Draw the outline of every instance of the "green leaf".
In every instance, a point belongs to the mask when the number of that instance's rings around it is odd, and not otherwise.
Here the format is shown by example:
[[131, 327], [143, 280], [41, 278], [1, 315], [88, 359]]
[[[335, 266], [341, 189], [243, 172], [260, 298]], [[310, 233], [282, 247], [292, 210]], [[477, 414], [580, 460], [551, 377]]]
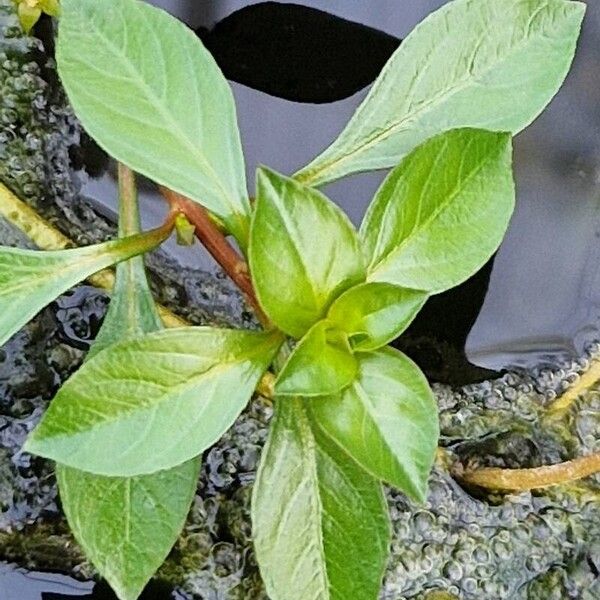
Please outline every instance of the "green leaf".
[[503, 239], [514, 208], [515, 194], [511, 163], [512, 152], [510, 135], [476, 130], [453, 130], [429, 140], [406, 157], [383, 183], [367, 213], [361, 229], [361, 236], [369, 262], [368, 280], [386, 282], [405, 287], [437, 293], [455, 286], [467, 279], [489, 260]]
[[[129, 478], [104, 477], [57, 464], [56, 471], [62, 505], [74, 535], [96, 568], [116, 592], [121, 600], [136, 600], [149, 580], [165, 559], [181, 531], [196, 489], [200, 466], [200, 458], [195, 458], [172, 469], [148, 475]], [[147, 281], [142, 257], [135, 257], [117, 265], [116, 281], [107, 315], [86, 360], [117, 342], [160, 329], [161, 323]], [[129, 195], [121, 194], [119, 226], [121, 236], [139, 231], [139, 220], [134, 182], [131, 174]]]
[[38, 4], [40, 6], [44, 13], [54, 17], [60, 17], [60, 5], [58, 0], [39, 0]]
[[25, 33], [29, 34], [40, 18], [43, 10], [38, 6], [30, 6], [27, 2], [23, 1], [18, 4], [17, 12], [20, 23]]
[[318, 186], [355, 172], [393, 167], [405, 155], [425, 140], [446, 130], [469, 127], [518, 133], [537, 117], [559, 89], [571, 65], [585, 9], [582, 3], [564, 0], [456, 0], [445, 5], [426, 19], [409, 35], [384, 68], [368, 95], [337, 140], [309, 165], [296, 175], [304, 183]]
[[136, 600], [151, 577], [164, 561], [182, 529], [194, 495], [199, 472], [200, 461], [195, 458], [175, 468], [148, 475], [130, 478], [117, 478], [103, 477], [62, 466], [57, 469], [57, 475], [63, 507], [74, 535], [94, 565], [115, 591], [121, 600]]
[[278, 327], [293, 337], [300, 339], [308, 329], [323, 317], [331, 302], [346, 289], [365, 279], [364, 263], [356, 232], [345, 214], [322, 194], [293, 180], [263, 168], [258, 170], [256, 206], [251, 228], [250, 267], [257, 295], [263, 310]]
[[0, 247], [0, 345], [4, 344], [7, 340], [38, 313], [43, 307], [73, 286], [98, 271], [131, 257], [151, 250], [163, 241], [170, 234], [170, 228], [163, 227], [146, 233], [83, 248], [55, 251], [37, 251]]
[[427, 293], [384, 283], [366, 283], [352, 288], [339, 297], [331, 306], [327, 318], [329, 322], [348, 334], [350, 344], [354, 351], [368, 351], [375, 350], [387, 344], [400, 335], [410, 324], [423, 306], [428, 297]]
[[254, 486], [252, 504], [253, 537], [262, 577], [270, 600], [377, 600], [390, 544], [390, 528], [386, 505], [380, 483], [366, 473], [323, 434], [312, 428], [301, 399], [291, 399], [276, 403], [276, 412]]
[[187, 327], [150, 334], [113, 345], [90, 360], [63, 385], [40, 423], [27, 440], [25, 450], [76, 468], [106, 476], [131, 476], [145, 474], [172, 467], [199, 454], [218, 440], [233, 423], [248, 401], [259, 379], [270, 363], [282, 340], [280, 334], [216, 329], [205, 327]]
[[191, 198], [217, 214], [245, 248], [247, 242], [250, 210], [246, 187], [244, 164], [232, 93], [218, 66], [193, 31], [165, 12], [139, 0], [63, 0], [57, 46], [57, 60], [60, 77], [75, 111], [87, 131], [110, 155], [153, 180]]
[[320, 321], [309, 330], [296, 347], [281, 370], [275, 384], [275, 394], [290, 396], [314, 396], [334, 394], [340, 391], [352, 382], [357, 372], [357, 362], [352, 352], [346, 335], [327, 321]]
[[427, 480], [434, 460], [439, 431], [436, 401], [424, 376], [415, 364], [403, 354], [389, 347], [373, 353], [358, 354], [359, 373], [354, 383], [338, 396], [310, 400], [311, 416], [318, 425], [366, 470], [374, 476], [395, 486], [417, 501], [424, 501], [427, 489]]

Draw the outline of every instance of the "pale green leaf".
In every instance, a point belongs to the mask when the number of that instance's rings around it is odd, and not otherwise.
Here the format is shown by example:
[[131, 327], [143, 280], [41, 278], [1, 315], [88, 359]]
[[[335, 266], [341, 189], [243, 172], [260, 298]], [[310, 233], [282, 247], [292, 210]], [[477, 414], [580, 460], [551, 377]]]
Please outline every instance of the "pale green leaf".
[[282, 340], [280, 334], [216, 329], [205, 327], [187, 327], [154, 333], [115, 344], [90, 360], [62, 386], [39, 425], [28, 438], [24, 449], [73, 467], [106, 476], [133, 476], [170, 468], [196, 456], [217, 441], [233, 423], [248, 401], [259, 379], [270, 363]]
[[361, 236], [369, 262], [368, 279], [435, 293], [451, 288], [466, 280], [488, 261], [503, 239], [514, 208], [515, 192], [512, 171], [512, 151], [510, 135], [469, 129], [448, 131], [424, 143], [403, 160], [384, 181], [368, 211], [361, 229]]
[[424, 501], [427, 488], [427, 480], [434, 460], [439, 431], [436, 401], [424, 376], [415, 364], [403, 354], [389, 347], [373, 353], [362, 353], [358, 355], [359, 371], [356, 381], [339, 395], [310, 401], [311, 416], [318, 425], [366, 470], [374, 476], [395, 486], [417, 501]]
[[250, 266], [257, 295], [263, 310], [278, 327], [295, 338], [299, 338], [324, 315], [331, 302], [346, 289], [365, 279], [364, 262], [355, 230], [345, 214], [322, 194], [293, 180], [266, 169], [259, 169], [257, 179], [257, 198], [251, 231]]
[[7, 340], [38, 313], [43, 307], [73, 286], [96, 272], [118, 262], [153, 249], [168, 236], [170, 229], [162, 228], [147, 233], [83, 248], [57, 251], [37, 251], [0, 247], [0, 345], [4, 344]]
[[337, 393], [350, 384], [356, 375], [357, 371], [357, 363], [351, 349], [346, 335], [327, 321], [320, 321], [312, 327], [296, 346], [281, 370], [275, 384], [275, 394], [290, 396], [315, 396]]
[[63, 507], [74, 535], [90, 560], [115, 591], [120, 600], [137, 600], [147, 582], [165, 559], [180, 533], [195, 493], [200, 463], [199, 459], [193, 459], [175, 468], [144, 476], [129, 478], [118, 478], [103, 477], [62, 466], [57, 469], [57, 475]]
[[557, 92], [571, 65], [585, 10], [584, 3], [563, 0], [456, 0], [446, 4], [416, 27], [388, 62], [368, 95], [344, 130], [332, 145], [296, 176], [308, 185], [321, 185], [355, 172], [392, 167], [405, 155], [428, 138], [447, 130], [466, 127], [518, 133], [534, 120]]
[[247, 242], [250, 209], [246, 189], [244, 165], [232, 93], [218, 66], [193, 31], [165, 12], [139, 0], [64, 0], [58, 33], [57, 58], [60, 77], [76, 113], [86, 130], [110, 155], [153, 180], [193, 199], [218, 215], [244, 247]]
[[278, 401], [268, 440], [263, 453], [253, 492], [252, 506], [253, 538], [262, 577], [270, 600], [377, 600], [389, 549], [390, 529], [387, 508], [380, 483], [365, 472], [321, 432], [312, 428], [301, 399]]
[[[136, 600], [149, 580], [166, 558], [182, 528], [195, 492], [200, 466], [200, 458], [195, 458], [174, 468], [149, 475], [129, 478], [104, 477], [57, 464], [56, 471], [62, 505], [74, 535], [95, 567], [108, 582], [121, 600]], [[117, 265], [116, 281], [108, 311], [100, 331], [86, 359], [117, 342], [160, 329], [161, 323], [148, 286], [142, 258], [135, 257]], [[139, 232], [139, 218], [133, 180], [130, 195], [122, 194], [120, 201], [119, 233], [121, 237]]]
[[41, 16], [42, 12], [41, 8], [38, 6], [30, 6], [26, 1], [22, 1], [18, 4], [17, 11], [19, 21], [25, 33], [30, 33], [32, 29], [39, 20]]
[[375, 350], [387, 344], [397, 337], [407, 328], [423, 306], [428, 297], [427, 293], [384, 283], [374, 282], [356, 286], [347, 291], [334, 302], [328, 312], [327, 320], [341, 330], [348, 334], [350, 344], [355, 351], [368, 351]]

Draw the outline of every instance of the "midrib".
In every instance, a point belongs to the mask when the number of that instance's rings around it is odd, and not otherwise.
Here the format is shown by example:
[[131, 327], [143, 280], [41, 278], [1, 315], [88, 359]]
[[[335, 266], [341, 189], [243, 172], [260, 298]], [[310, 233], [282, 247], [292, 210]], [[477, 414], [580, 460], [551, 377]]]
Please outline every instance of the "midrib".
[[490, 159], [488, 158], [480, 163], [467, 177], [460, 182], [461, 185], [456, 187], [453, 193], [447, 197], [446, 201], [438, 206], [431, 214], [428, 218], [423, 221], [420, 227], [414, 227], [409, 235], [405, 238], [388, 253], [370, 268], [367, 280], [372, 280], [372, 276], [376, 274], [379, 270], [384, 269], [388, 263], [397, 258], [404, 247], [422, 231], [428, 228], [431, 223], [436, 220], [441, 213], [445, 211], [448, 207], [456, 198], [469, 184], [473, 178], [480, 174]]
[[313, 511], [315, 515], [316, 523], [316, 529], [315, 536], [318, 541], [318, 546], [319, 558], [322, 566], [319, 570], [321, 577], [320, 587], [321, 587], [323, 594], [318, 600], [331, 600], [329, 583], [327, 571], [327, 564], [324, 546], [322, 522], [323, 522], [323, 508], [320, 496], [320, 491], [317, 467], [317, 454], [316, 443], [301, 399], [296, 399], [298, 416], [298, 424], [305, 449], [306, 463], [308, 467], [308, 471], [314, 493], [314, 500]]

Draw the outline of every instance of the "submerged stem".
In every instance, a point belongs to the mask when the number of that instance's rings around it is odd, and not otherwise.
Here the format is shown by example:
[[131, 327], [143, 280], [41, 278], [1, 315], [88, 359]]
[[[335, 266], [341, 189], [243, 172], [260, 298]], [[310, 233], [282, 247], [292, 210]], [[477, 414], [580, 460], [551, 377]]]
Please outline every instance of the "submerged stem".
[[[60, 250], [72, 247], [77, 247], [75, 243], [42, 217], [0, 182], [0, 216], [23, 232], [40, 250]], [[113, 269], [106, 269], [91, 276], [86, 280], [93, 286], [109, 291], [113, 289], [115, 278]], [[158, 311], [166, 327], [184, 327], [187, 323], [164, 306], [158, 305]]]
[[557, 464], [535, 468], [523, 469], [482, 468], [464, 472], [456, 476], [464, 482], [486, 489], [508, 491], [526, 491], [561, 484], [565, 484], [600, 472], [600, 452], [569, 461]]
[[548, 410], [550, 415], [558, 415], [567, 411], [577, 399], [582, 394], [591, 388], [600, 381], [600, 359], [594, 359], [586, 372], [582, 374], [576, 383], [569, 388], [558, 398], [550, 405]]

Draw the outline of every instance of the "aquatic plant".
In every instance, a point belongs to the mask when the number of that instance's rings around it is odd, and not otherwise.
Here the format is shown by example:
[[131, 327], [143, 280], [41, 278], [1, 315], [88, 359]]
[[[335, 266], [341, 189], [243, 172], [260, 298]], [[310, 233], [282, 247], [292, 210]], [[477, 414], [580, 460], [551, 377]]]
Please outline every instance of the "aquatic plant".
[[[274, 400], [275, 414], [253, 493], [252, 513], [255, 548], [268, 594], [273, 600], [316, 598], [377, 598], [389, 549], [389, 524], [381, 481], [421, 502], [438, 442], [437, 406], [424, 376], [406, 356], [386, 346], [408, 326], [428, 297], [465, 281], [487, 261], [501, 242], [514, 206], [510, 138], [529, 124], [556, 93], [571, 64], [584, 6], [567, 0], [455, 0], [423, 21], [395, 53], [345, 130], [324, 153], [291, 178], [261, 167], [254, 202], [247, 197], [244, 165], [231, 91], [211, 57], [191, 31], [164, 12], [134, 0], [64, 0], [56, 53], [60, 76], [74, 110], [89, 134], [120, 163], [119, 240], [78, 249], [42, 252], [3, 248], [0, 253], [0, 344], [58, 295], [96, 271], [119, 262], [110, 310], [86, 363], [62, 386], [25, 449], [55, 460], [63, 505], [73, 532], [89, 557], [123, 600], [135, 599], [171, 548], [182, 526], [194, 492], [201, 453], [224, 435], [256, 390]], [[175, 230], [185, 244], [193, 231], [243, 291], [262, 325], [260, 332], [191, 327], [163, 330], [147, 284], [141, 255], [159, 245]], [[359, 232], [316, 187], [355, 172], [394, 167], [376, 194]], [[133, 169], [160, 184], [171, 208], [164, 225], [141, 234]], [[226, 239], [234, 237], [240, 253]]]

